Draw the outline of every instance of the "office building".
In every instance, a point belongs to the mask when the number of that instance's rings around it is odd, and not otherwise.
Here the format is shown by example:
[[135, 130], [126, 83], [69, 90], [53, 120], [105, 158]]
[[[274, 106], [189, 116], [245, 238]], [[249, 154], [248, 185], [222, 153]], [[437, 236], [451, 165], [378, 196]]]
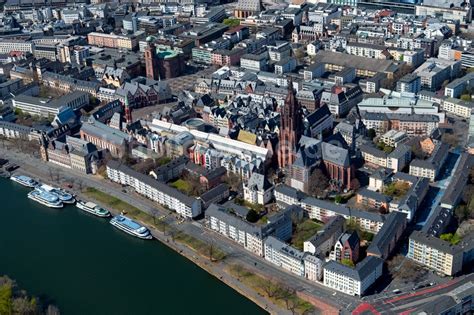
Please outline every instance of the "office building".
[[74, 110], [79, 109], [89, 104], [89, 96], [87, 93], [80, 91], [75, 91], [71, 93], [60, 97], [56, 99], [50, 99], [35, 97], [23, 94], [17, 95], [12, 101], [14, 109], [18, 109], [25, 113], [46, 117], [52, 116], [56, 115], [65, 109], [69, 108]]

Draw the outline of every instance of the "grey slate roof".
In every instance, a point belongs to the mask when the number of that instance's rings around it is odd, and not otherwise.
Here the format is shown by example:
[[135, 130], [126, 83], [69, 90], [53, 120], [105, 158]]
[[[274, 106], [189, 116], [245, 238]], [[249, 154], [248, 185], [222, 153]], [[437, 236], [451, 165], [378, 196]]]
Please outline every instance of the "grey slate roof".
[[322, 154], [323, 160], [328, 161], [341, 166], [348, 167], [350, 164], [349, 151], [329, 143], [323, 142], [322, 145]]
[[359, 148], [361, 152], [369, 154], [380, 158], [384, 158], [384, 160], [387, 156], [387, 154], [383, 151], [371, 145], [364, 144], [359, 147]]
[[[397, 232], [400, 227], [406, 224], [407, 215], [408, 214], [396, 211], [393, 211], [387, 215], [384, 224], [380, 230], [375, 236], [372, 242], [368, 248], [366, 252], [382, 256], [387, 252], [387, 247], [390, 246], [390, 242], [395, 238]], [[387, 258], [386, 256], [382, 258]]]
[[311, 243], [315, 248], [317, 248], [328, 239], [334, 235], [334, 234], [342, 232], [345, 221], [345, 219], [341, 216], [333, 216], [324, 227], [324, 229], [319, 231], [309, 239], [306, 241]]
[[451, 183], [448, 186], [442, 199], [440, 203], [448, 204], [452, 206], [456, 205], [463, 191], [465, 185], [468, 179], [469, 173], [470, 168], [474, 165], [474, 156], [467, 153], [462, 153], [460, 159], [458, 166], [454, 172]]
[[218, 196], [222, 194], [226, 191], [230, 189], [229, 188], [226, 184], [222, 183], [209, 190], [203, 194], [200, 197], [203, 202], [206, 203], [212, 200]]
[[373, 59], [340, 53], [336, 52], [326, 51], [321, 51], [316, 55], [316, 59], [320, 62], [330, 64], [335, 64], [346, 67], [352, 67], [358, 69], [362, 69], [371, 71], [376, 72], [380, 72], [391, 71], [391, 66], [394, 65], [392, 61], [379, 59]]
[[287, 244], [272, 236], [268, 236], [264, 243], [265, 243], [265, 246], [269, 246], [273, 248], [275, 250], [282, 253], [295, 259], [303, 260], [305, 254], [297, 249]]
[[106, 140], [115, 144], [121, 145], [131, 140], [131, 136], [121, 131], [114, 128], [108, 126], [92, 118], [85, 122], [80, 129], [87, 133]]
[[399, 159], [403, 157], [409, 152], [411, 151], [411, 148], [408, 146], [404, 144], [400, 144], [390, 153], [389, 153], [388, 157], [393, 158]]
[[6, 129], [13, 130], [22, 134], [26, 135], [35, 129], [26, 126], [10, 122], [4, 121], [0, 121], [0, 128], [4, 128]]
[[219, 206], [215, 204], [211, 204], [205, 213], [206, 217], [214, 217], [220, 220], [225, 222], [229, 225], [236, 227], [240, 230], [244, 231], [258, 237], [262, 239], [272, 234], [278, 226], [281, 226], [287, 224], [291, 225], [291, 217], [284, 212], [280, 212], [268, 218], [268, 223], [265, 225], [258, 225], [252, 224], [233, 214], [231, 212], [228, 208], [223, 206]]
[[431, 215], [423, 227], [422, 231], [427, 234], [435, 237], [439, 237], [446, 229], [449, 225], [451, 221], [452, 217], [451, 210], [438, 206]]
[[298, 200], [300, 200], [306, 196], [304, 193], [299, 190], [287, 185], [283, 184], [282, 184], [275, 187], [275, 191], [295, 199]]
[[186, 164], [189, 160], [190, 159], [186, 156], [181, 156], [177, 158], [176, 158], [165, 164], [158, 167], [153, 170], [157, 177], [162, 174], [167, 172], [183, 164]]
[[248, 182], [246, 186], [250, 189], [252, 189], [258, 191], [265, 191], [272, 187], [272, 185], [264, 175], [256, 173], [253, 173], [249, 179]]
[[393, 199], [388, 196], [375, 191], [370, 190], [366, 188], [362, 188], [357, 191], [357, 194], [361, 194], [360, 195], [368, 198], [371, 199], [386, 203], [388, 203]]

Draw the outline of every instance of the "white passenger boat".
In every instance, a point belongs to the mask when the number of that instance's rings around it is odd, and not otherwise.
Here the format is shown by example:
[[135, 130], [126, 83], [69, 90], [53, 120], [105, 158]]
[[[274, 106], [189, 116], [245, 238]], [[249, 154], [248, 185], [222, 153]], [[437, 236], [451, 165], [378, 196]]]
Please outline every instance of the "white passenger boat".
[[150, 232], [147, 228], [133, 220], [127, 217], [122, 215], [114, 216], [110, 221], [110, 223], [117, 228], [131, 235], [144, 239], [152, 239], [152, 236]]
[[109, 211], [91, 202], [86, 202], [78, 200], [76, 204], [76, 206], [80, 209], [84, 211], [92, 214], [99, 217], [110, 217], [111, 215]]
[[29, 198], [41, 204], [51, 208], [61, 208], [63, 207], [63, 203], [61, 201], [56, 195], [49, 193], [45, 191], [35, 189], [29, 193], [28, 194], [28, 198]]
[[63, 203], [68, 204], [72, 204], [76, 201], [73, 195], [59, 188], [53, 187], [45, 184], [41, 184], [36, 188], [42, 190], [57, 196]]
[[23, 175], [14, 175], [10, 177], [11, 180], [20, 184], [26, 187], [33, 188], [37, 186], [38, 184], [38, 182], [27, 176]]

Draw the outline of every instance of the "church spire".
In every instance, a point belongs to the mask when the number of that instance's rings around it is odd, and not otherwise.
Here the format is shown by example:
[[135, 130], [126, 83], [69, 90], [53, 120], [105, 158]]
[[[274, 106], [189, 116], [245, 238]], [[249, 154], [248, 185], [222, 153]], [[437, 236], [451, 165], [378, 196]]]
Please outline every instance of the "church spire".
[[296, 97], [291, 78], [288, 81], [288, 93], [285, 99], [285, 103], [280, 109], [280, 134], [279, 139], [278, 162], [280, 168], [284, 168], [292, 164], [293, 164], [296, 155], [297, 145], [301, 136], [302, 128], [300, 127], [302, 122], [301, 119], [301, 112]]
[[127, 94], [125, 97], [124, 105], [125, 113], [125, 119], [127, 124], [131, 124], [132, 122], [132, 118], [131, 109], [129, 105], [129, 101], [128, 96]]

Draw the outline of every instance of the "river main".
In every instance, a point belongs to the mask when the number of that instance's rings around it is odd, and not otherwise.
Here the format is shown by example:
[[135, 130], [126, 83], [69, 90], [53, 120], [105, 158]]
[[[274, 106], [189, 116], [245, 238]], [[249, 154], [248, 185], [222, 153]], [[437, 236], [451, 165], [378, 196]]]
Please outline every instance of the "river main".
[[116, 315], [153, 314], [173, 315], [186, 314], [247, 314], [267, 314], [262, 309], [186, 259], [157, 241], [145, 241], [134, 238], [116, 229], [105, 220], [85, 213], [73, 206], [68, 206], [62, 209], [51, 209], [38, 204], [27, 198], [28, 189], [5, 179], [0, 179], [0, 274], [4, 274], [16, 280], [21, 288], [59, 307], [62, 314], [112, 314]]

